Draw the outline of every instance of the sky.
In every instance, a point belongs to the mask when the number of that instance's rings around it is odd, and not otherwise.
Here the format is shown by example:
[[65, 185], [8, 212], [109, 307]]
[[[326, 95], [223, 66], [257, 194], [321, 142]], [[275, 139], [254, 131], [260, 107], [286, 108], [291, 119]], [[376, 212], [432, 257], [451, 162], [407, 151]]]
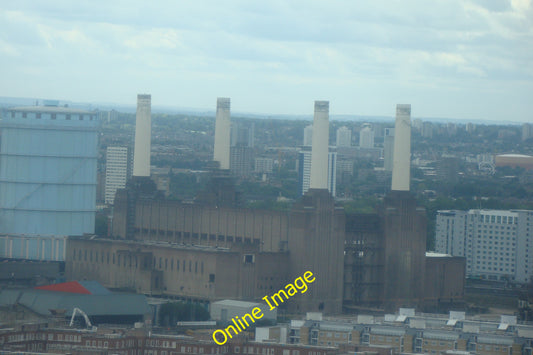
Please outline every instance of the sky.
[[533, 122], [533, 0], [322, 0], [194, 0], [142, 1], [0, 0], [0, 96], [41, 98], [87, 102], [104, 102], [135, 105], [137, 93], [151, 93], [153, 105], [214, 110], [217, 97], [231, 97], [232, 111], [265, 114], [312, 114], [315, 100], [330, 100], [330, 114], [394, 116], [396, 103], [411, 103], [413, 117], [489, 120], [503, 122]]

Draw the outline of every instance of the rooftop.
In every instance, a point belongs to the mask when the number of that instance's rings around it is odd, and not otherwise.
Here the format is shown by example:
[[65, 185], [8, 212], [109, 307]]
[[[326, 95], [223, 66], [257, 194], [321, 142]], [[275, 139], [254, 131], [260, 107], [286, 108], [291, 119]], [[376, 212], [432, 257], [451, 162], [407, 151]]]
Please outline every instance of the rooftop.
[[8, 109], [8, 111], [30, 112], [53, 113], [90, 114], [94, 114], [96, 112], [86, 110], [69, 107], [59, 106], [23, 106], [19, 107], [13, 107]]

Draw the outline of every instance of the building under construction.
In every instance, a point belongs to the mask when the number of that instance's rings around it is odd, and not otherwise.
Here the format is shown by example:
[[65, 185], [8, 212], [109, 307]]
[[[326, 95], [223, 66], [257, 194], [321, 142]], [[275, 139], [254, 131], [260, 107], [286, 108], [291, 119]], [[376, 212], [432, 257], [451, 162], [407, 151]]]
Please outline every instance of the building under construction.
[[[317, 277], [306, 293], [296, 295], [283, 305], [290, 312], [319, 311], [330, 314], [342, 313], [343, 307], [374, 307], [393, 310], [399, 306], [421, 307], [448, 304], [463, 300], [465, 259], [434, 254], [426, 255], [426, 212], [418, 206], [409, 191], [410, 133], [410, 105], [398, 105], [397, 114], [392, 191], [387, 196], [376, 214], [347, 214], [343, 208], [336, 206], [327, 188], [329, 105], [327, 101], [316, 101], [313, 137], [310, 189], [288, 212], [244, 209], [240, 206], [239, 197], [228, 173], [229, 145], [229, 99], [218, 99], [214, 162], [225, 169], [214, 169], [208, 189], [192, 204], [166, 200], [155, 188], [149, 177], [149, 154], [134, 159], [134, 176], [126, 189], [117, 191], [111, 229], [107, 239], [73, 237], [67, 242], [66, 269], [68, 279], [94, 279], [111, 288], [127, 288], [140, 293], [165, 296], [207, 303], [226, 298], [258, 301], [266, 295], [271, 295], [309, 270]], [[135, 139], [149, 145], [146, 130], [137, 130]], [[149, 109], [138, 110], [137, 120], [149, 121]]]

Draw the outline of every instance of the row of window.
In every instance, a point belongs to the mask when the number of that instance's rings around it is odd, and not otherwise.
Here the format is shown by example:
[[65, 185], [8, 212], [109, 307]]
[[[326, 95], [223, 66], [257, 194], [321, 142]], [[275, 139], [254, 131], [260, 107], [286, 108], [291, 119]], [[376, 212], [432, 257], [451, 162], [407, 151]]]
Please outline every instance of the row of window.
[[479, 220], [483, 223], [494, 223], [513, 224], [517, 224], [518, 222], [518, 217], [509, 216], [505, 216], [485, 215], [480, 215], [480, 219]]
[[[104, 263], [126, 267], [126, 266], [138, 268], [139, 264], [138, 256], [125, 255], [108, 252], [89, 251], [85, 250], [83, 251], [74, 249], [73, 254], [73, 260]], [[180, 261], [179, 259], [158, 257], [160, 258], [153, 257], [152, 266], [161, 270], [180, 271], [180, 263], [181, 265], [181, 271], [186, 272], [186, 271], [190, 272], [199, 273], [203, 275], [204, 271], [204, 261], [199, 262], [190, 260], [188, 262], [185, 260]], [[148, 257], [142, 258], [143, 268], [148, 270], [149, 261]]]
[[161, 236], [172, 236], [179, 240], [187, 240], [191, 238], [191, 236], [193, 240], [199, 240], [208, 241], [208, 237], [210, 241], [230, 242], [250, 244], [251, 243], [256, 244], [260, 244], [260, 239], [256, 238], [252, 239], [248, 237], [239, 237], [220, 235], [211, 234], [203, 233], [195, 233], [176, 231], [171, 230], [140, 228], [136, 227], [134, 231], [142, 236], [150, 234], [155, 235], [159, 234]]

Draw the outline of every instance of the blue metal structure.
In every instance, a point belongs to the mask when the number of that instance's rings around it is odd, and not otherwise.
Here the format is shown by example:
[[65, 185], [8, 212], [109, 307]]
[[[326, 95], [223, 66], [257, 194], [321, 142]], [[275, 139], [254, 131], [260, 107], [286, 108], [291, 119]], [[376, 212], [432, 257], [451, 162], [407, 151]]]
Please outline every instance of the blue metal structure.
[[[94, 232], [96, 200], [98, 125], [96, 112], [87, 111], [55, 106], [36, 106], [9, 109], [0, 122], [1, 135], [0, 150], [0, 234], [29, 237], [81, 235]], [[41, 248], [47, 249], [45, 241]], [[38, 254], [47, 254], [41, 250]], [[26, 255], [36, 254], [30, 251]]]

